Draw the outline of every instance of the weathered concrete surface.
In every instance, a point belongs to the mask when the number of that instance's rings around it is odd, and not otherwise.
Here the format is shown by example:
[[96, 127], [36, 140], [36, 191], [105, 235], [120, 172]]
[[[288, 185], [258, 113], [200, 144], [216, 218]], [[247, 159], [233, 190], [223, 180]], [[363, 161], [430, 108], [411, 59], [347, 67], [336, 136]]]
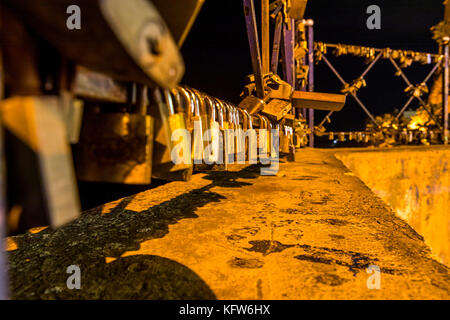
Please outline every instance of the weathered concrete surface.
[[431, 247], [432, 251], [441, 262], [450, 265], [450, 147], [440, 146], [427, 147], [423, 146], [418, 147], [402, 147], [389, 149], [359, 150], [350, 150], [336, 153], [336, 156], [372, 190], [394, 209], [394, 211], [420, 234], [424, 237], [426, 243]]
[[[450, 269], [431, 258], [430, 251], [418, 234], [398, 217], [357, 178], [352, 174], [329, 152], [317, 150], [301, 150], [295, 163], [282, 164], [277, 177], [261, 177], [256, 167], [233, 173], [216, 173], [195, 175], [190, 183], [177, 182], [165, 185], [90, 211], [77, 221], [56, 231], [39, 230], [9, 239], [12, 298], [36, 299], [73, 298], [165, 298], [194, 299], [198, 298], [245, 299], [450, 299]], [[81, 266], [81, 290], [66, 290], [66, 267], [73, 264]], [[368, 290], [366, 283], [368, 276], [365, 270], [370, 263], [381, 267], [381, 290]]]

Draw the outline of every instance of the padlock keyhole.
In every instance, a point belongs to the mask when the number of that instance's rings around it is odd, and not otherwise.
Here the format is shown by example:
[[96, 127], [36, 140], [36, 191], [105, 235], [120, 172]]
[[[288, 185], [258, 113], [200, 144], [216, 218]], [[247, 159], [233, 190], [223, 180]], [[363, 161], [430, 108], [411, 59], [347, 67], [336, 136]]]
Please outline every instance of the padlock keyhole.
[[147, 43], [149, 50], [150, 53], [155, 56], [159, 56], [162, 52], [161, 46], [159, 40], [157, 39], [151, 38], [147, 38]]

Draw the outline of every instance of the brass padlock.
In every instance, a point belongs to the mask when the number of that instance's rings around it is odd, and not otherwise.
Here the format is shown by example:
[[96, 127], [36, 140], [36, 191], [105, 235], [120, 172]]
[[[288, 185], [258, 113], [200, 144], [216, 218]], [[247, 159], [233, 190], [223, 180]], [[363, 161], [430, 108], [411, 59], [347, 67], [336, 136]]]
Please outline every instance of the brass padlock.
[[267, 118], [264, 117], [258, 114], [256, 116], [259, 120], [260, 124], [260, 128], [257, 132], [258, 140], [258, 152], [259, 160], [262, 164], [266, 164], [270, 161], [270, 157], [268, 147], [269, 147], [268, 143], [269, 139], [268, 134], [268, 125]]
[[235, 156], [236, 148], [236, 142], [235, 135], [236, 123], [233, 111], [233, 108], [229, 104], [224, 102], [220, 102], [224, 107], [226, 111], [225, 123], [227, 128], [225, 134], [224, 139], [227, 140], [225, 152], [225, 157], [227, 165], [235, 164], [236, 162]]
[[334, 132], [330, 132], [328, 137], [330, 141], [333, 141], [334, 139]]
[[358, 132], [357, 135], [357, 142], [361, 142], [363, 139], [363, 133], [362, 132]]
[[354, 140], [354, 136], [353, 132], [349, 132], [349, 141], [353, 141]]
[[152, 177], [160, 179], [174, 181], [186, 181], [191, 178], [193, 169], [191, 147], [191, 139], [189, 131], [186, 127], [185, 113], [180, 99], [175, 99], [177, 105], [174, 105], [174, 100], [172, 94], [169, 90], [163, 90], [164, 99], [160, 89], [155, 89], [153, 92], [153, 99], [157, 107], [151, 109], [155, 117], [155, 132]]
[[289, 127], [283, 124], [281, 127], [280, 134], [280, 153], [285, 154], [289, 154], [290, 150], [290, 138], [288, 128]]
[[218, 161], [212, 166], [211, 170], [216, 171], [226, 171], [228, 168], [228, 161], [226, 156], [228, 147], [228, 142], [225, 138], [226, 131], [228, 127], [227, 121], [225, 120], [226, 114], [225, 107], [221, 104], [219, 100], [214, 98], [211, 98], [216, 108], [217, 112], [217, 116], [219, 127], [220, 132], [219, 137], [219, 150]]
[[240, 164], [245, 164], [247, 160], [248, 147], [246, 143], [246, 135], [248, 136], [250, 134], [249, 129], [251, 123], [251, 119], [249, 115], [246, 111], [236, 108], [236, 115], [239, 124], [243, 123], [239, 127], [236, 132], [237, 141], [236, 142], [236, 152], [237, 162]]
[[209, 96], [205, 96], [205, 101], [207, 104], [209, 111], [209, 126], [206, 132], [205, 137], [206, 137], [205, 142], [210, 143], [205, 148], [204, 160], [207, 165], [211, 165], [220, 161], [220, 144], [219, 144], [221, 137], [220, 126], [217, 117], [218, 112], [216, 106], [215, 102]]
[[258, 142], [257, 131], [253, 127], [253, 121], [252, 117], [247, 110], [239, 109], [243, 114], [246, 121], [246, 130], [244, 134], [243, 142], [245, 146], [246, 160], [249, 164], [257, 164], [258, 156]]
[[203, 124], [206, 119], [204, 121], [200, 108], [203, 103], [202, 99], [198, 93], [192, 89], [187, 89], [190, 93], [192, 101], [194, 102], [194, 114], [192, 118], [193, 124], [193, 130], [191, 134], [192, 148], [192, 156], [194, 164], [202, 164], [203, 160], [203, 148], [204, 150], [203, 141], [203, 136], [204, 128]]
[[[209, 103], [209, 101], [207, 101], [207, 95], [198, 91], [194, 89], [193, 88], [194, 95], [197, 97], [199, 105], [199, 114], [201, 122], [202, 138], [201, 144], [202, 146], [203, 154], [206, 147], [207, 148], [209, 144], [209, 142], [204, 139], [205, 135], [211, 128], [211, 111], [212, 113], [211, 107]], [[204, 153], [203, 156], [203, 162], [205, 158], [205, 157]]]
[[148, 104], [146, 87], [141, 87], [140, 96], [140, 113], [134, 113], [127, 112], [121, 113], [109, 113], [92, 111], [86, 114], [83, 120], [80, 136], [80, 141], [76, 148], [76, 165], [78, 178], [84, 181], [135, 184], [150, 184], [152, 171], [153, 132], [154, 124], [153, 118], [147, 114]]
[[257, 113], [263, 110], [265, 106], [266, 102], [261, 99], [252, 95], [246, 97], [242, 100], [238, 106], [240, 108], [246, 110], [252, 115]]

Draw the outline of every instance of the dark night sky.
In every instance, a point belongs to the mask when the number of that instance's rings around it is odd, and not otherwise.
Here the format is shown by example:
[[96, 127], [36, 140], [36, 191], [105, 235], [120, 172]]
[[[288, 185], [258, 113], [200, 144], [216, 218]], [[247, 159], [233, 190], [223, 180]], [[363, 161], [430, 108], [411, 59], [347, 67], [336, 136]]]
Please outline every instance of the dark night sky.
[[[394, 0], [378, 1], [356, 0], [310, 0], [304, 17], [315, 19], [315, 41], [351, 44], [379, 47], [390, 47], [396, 49], [406, 49], [437, 53], [437, 45], [431, 38], [430, 28], [442, 20], [444, 8], [441, 0]], [[222, 98], [238, 103], [245, 76], [252, 72], [244, 19], [242, 1], [236, 0], [221, 1], [215, 0], [206, 0], [198, 18], [182, 49], [186, 65], [186, 72], [183, 82], [217, 97]], [[405, 86], [401, 79], [394, 76], [393, 66], [383, 60], [365, 77], [369, 87], [361, 89], [358, 95], [361, 99], [374, 114], [381, 114], [401, 107], [406, 100], [403, 90]], [[333, 130], [356, 130], [364, 128], [366, 116], [356, 103], [349, 97], [343, 111], [333, 116], [333, 123], [326, 126]], [[341, 74], [349, 82], [358, 77], [366, 66], [362, 59], [341, 57], [334, 59], [330, 59]], [[316, 68], [316, 91], [338, 93], [342, 86], [322, 61]], [[366, 8], [372, 4], [380, 5], [382, 15], [382, 30], [367, 30], [366, 25]], [[421, 82], [431, 66], [418, 66], [406, 69], [406, 73], [414, 84]], [[255, 6], [260, 7], [260, 0], [255, 0]], [[320, 121], [323, 113], [319, 112], [317, 117]]]

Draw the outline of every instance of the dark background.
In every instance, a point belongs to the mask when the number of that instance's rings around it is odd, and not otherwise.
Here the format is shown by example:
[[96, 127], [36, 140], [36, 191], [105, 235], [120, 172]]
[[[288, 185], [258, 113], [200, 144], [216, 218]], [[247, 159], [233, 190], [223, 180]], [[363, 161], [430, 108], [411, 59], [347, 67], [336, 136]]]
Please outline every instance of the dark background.
[[[400, 0], [378, 1], [354, 0], [309, 0], [304, 18], [315, 19], [315, 41], [339, 43], [420, 51], [434, 53], [438, 53], [438, 46], [432, 38], [430, 28], [443, 20], [444, 8], [442, 0]], [[252, 73], [248, 43], [245, 26], [242, 1], [236, 0], [220, 1], [216, 0], [206, 0], [204, 5], [182, 49], [187, 71], [182, 82], [209, 94], [238, 103], [245, 76]], [[395, 71], [389, 61], [381, 60], [365, 78], [368, 86], [360, 90], [358, 95], [373, 114], [378, 115], [401, 108], [407, 99], [403, 91], [406, 87], [401, 78], [394, 76]], [[367, 118], [365, 114], [352, 98], [348, 97], [346, 105], [342, 111], [333, 115], [331, 124], [325, 125], [328, 129], [338, 131], [360, 130], [364, 128]], [[333, 58], [329, 53], [328, 57], [348, 83], [360, 76], [366, 66], [362, 58], [348, 57]], [[338, 93], [342, 85], [322, 61], [316, 68], [316, 91]], [[381, 7], [381, 30], [369, 30], [366, 26], [367, 15], [366, 8], [373, 3]], [[433, 66], [414, 64], [404, 71], [413, 84], [420, 83]], [[323, 112], [317, 112], [317, 122], [323, 118]], [[255, 0], [255, 7], [260, 8], [260, 0]], [[418, 104], [411, 104], [412, 108], [416, 108]]]

